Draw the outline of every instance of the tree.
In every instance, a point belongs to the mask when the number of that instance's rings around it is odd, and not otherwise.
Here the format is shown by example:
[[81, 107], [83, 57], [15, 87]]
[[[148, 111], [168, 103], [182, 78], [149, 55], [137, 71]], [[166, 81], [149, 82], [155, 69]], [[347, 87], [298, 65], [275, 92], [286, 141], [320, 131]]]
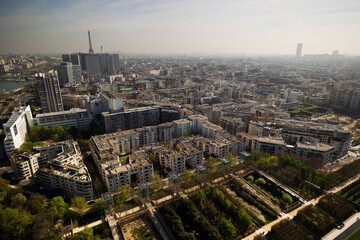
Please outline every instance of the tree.
[[231, 221], [224, 218], [220, 221], [218, 228], [219, 231], [222, 236], [226, 239], [232, 239], [234, 238], [236, 234], [236, 230], [234, 226], [231, 222]]
[[96, 214], [100, 215], [104, 213], [104, 205], [102, 200], [98, 200], [96, 201], [90, 206], [90, 210], [92, 213], [96, 213]]
[[19, 239], [30, 239], [31, 235], [30, 236], [31, 231], [28, 230], [31, 229], [32, 222], [31, 215], [25, 212], [21, 213], [20, 213], [18, 209], [14, 209], [10, 208], [2, 209], [1, 205], [0, 207], [0, 226], [1, 238], [4, 239], [11, 239], [15, 240]]
[[0, 177], [0, 203], [3, 202], [6, 196], [9, 189], [10, 189], [9, 182], [9, 181], [4, 179]]
[[249, 215], [244, 208], [242, 208], [238, 211], [237, 216], [237, 221], [238, 223], [241, 227], [242, 228], [246, 230], [250, 227], [252, 223], [252, 219]]
[[261, 185], [265, 185], [266, 183], [265, 179], [263, 178], [258, 178], [255, 182], [256, 184]]
[[234, 164], [236, 158], [230, 151], [227, 155], [227, 159], [229, 160], [231, 164]]
[[80, 196], [77, 196], [71, 199], [71, 208], [72, 206], [75, 210], [77, 212], [82, 216], [85, 212], [85, 211], [88, 207], [88, 205], [84, 197]]
[[187, 131], [184, 131], [184, 135], [183, 133], [184, 137], [190, 136], [189, 135]]
[[182, 175], [182, 180], [184, 181], [188, 181], [193, 177], [193, 173], [188, 169], [186, 167]]
[[22, 209], [23, 208], [25, 204], [27, 199], [26, 198], [22, 193], [19, 193], [17, 194], [11, 198], [11, 206], [14, 208]]
[[291, 204], [292, 204], [293, 200], [291, 196], [287, 193], [284, 193], [282, 196], [282, 198], [286, 203]]
[[41, 194], [35, 193], [36, 194], [31, 195], [29, 199], [27, 200], [26, 205], [27, 209], [29, 210], [31, 214], [37, 214], [44, 211], [45, 208], [47, 204], [47, 200], [45, 196]]
[[149, 153], [149, 155], [148, 156], [150, 161], [154, 163], [156, 161], [156, 157], [154, 153]]
[[254, 181], [254, 177], [251, 175], [246, 178], [248, 181], [249, 181], [253, 182]]
[[151, 176], [151, 178], [150, 182], [153, 189], [155, 190], [162, 189], [164, 187], [164, 183], [162, 178], [161, 178], [159, 174], [155, 173]]
[[46, 212], [41, 212], [36, 215], [34, 223], [32, 228], [33, 234], [33, 239], [50, 239], [59, 240], [63, 239], [62, 236], [60, 229], [54, 226], [54, 222], [58, 222], [56, 220], [57, 215], [53, 212], [45, 211]]
[[213, 158], [214, 157], [210, 157], [206, 160], [207, 166], [210, 170], [214, 170], [216, 167], [218, 162], [217, 159]]
[[59, 214], [64, 215], [68, 209], [68, 205], [61, 196], [56, 196], [58, 197], [55, 197], [49, 202], [48, 207], [49, 210]]
[[119, 199], [121, 202], [127, 201], [126, 200], [131, 197], [131, 188], [129, 184], [125, 184], [127, 185], [120, 186], [118, 189], [118, 193]]

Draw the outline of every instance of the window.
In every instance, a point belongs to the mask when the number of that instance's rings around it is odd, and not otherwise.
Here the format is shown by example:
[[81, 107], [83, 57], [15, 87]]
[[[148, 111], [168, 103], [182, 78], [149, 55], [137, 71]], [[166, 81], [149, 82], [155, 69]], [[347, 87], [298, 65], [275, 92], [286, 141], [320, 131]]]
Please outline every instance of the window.
[[13, 126], [13, 129], [15, 136], [18, 134], [18, 130], [16, 124]]

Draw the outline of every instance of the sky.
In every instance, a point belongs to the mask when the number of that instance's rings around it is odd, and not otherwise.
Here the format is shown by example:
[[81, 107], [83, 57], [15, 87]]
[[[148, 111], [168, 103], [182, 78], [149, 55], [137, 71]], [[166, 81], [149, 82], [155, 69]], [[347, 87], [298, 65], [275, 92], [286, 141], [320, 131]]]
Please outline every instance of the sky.
[[105, 1], [78, 0], [1, 0], [0, 15], [0, 54], [12, 53], [17, 54], [58, 53], [87, 52], [89, 48], [87, 31], [90, 30], [94, 52], [99, 52], [102, 45], [105, 52], [119, 51], [125, 53], [150, 54], [188, 54], [247, 55], [295, 55], [297, 43], [303, 43], [303, 54], [331, 54], [335, 50], [339, 50], [340, 54], [360, 55], [360, 0], [354, 0], [111, 0]]

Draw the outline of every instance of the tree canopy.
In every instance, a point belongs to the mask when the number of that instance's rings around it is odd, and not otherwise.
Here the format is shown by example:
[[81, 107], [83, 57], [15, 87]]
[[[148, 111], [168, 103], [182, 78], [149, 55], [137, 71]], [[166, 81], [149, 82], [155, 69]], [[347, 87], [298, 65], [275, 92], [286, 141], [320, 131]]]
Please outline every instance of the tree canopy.
[[88, 205], [85, 198], [81, 196], [77, 196], [71, 199], [71, 207], [75, 209], [75, 211], [79, 213], [82, 216], [85, 212], [88, 207]]

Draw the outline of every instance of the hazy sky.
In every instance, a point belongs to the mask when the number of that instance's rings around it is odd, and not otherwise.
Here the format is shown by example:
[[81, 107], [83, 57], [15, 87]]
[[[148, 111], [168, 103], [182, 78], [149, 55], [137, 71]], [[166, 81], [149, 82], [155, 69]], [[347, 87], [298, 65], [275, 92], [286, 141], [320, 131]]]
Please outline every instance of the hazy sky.
[[360, 55], [360, 0], [148, 0], [115, 0], [109, 1], [77, 0], [1, 0], [0, 15], [0, 53], [53, 53], [88, 52], [87, 30], [91, 31], [94, 52], [99, 52], [101, 44], [105, 51], [119, 51], [127, 53], [196, 54], [210, 53], [214, 54], [251, 55], [295, 54], [297, 42], [303, 42], [303, 53], [330, 53], [334, 50], [353, 55]]

